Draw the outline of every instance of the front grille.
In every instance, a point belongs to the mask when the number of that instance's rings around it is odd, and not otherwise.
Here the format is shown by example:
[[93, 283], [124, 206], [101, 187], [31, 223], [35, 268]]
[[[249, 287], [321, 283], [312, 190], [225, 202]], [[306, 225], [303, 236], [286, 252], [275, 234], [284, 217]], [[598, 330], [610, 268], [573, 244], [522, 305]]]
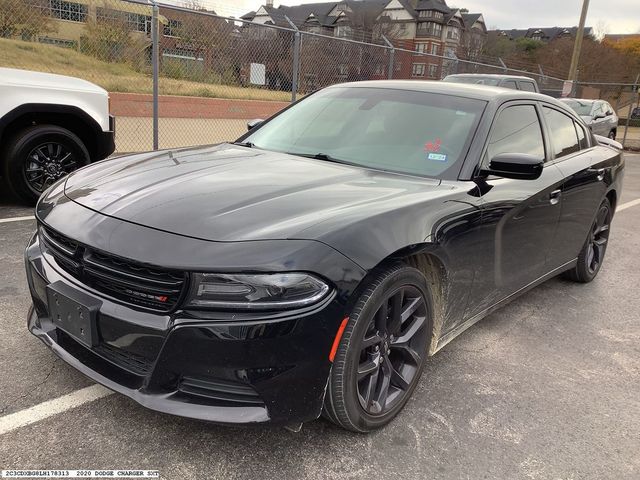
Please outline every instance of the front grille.
[[81, 245], [46, 227], [40, 227], [39, 232], [40, 239], [46, 251], [52, 255], [59, 266], [86, 285], [92, 288], [127, 304], [153, 310], [166, 312], [172, 310], [177, 304], [187, 283], [185, 272], [160, 268], [139, 263], [118, 257]]
[[217, 402], [229, 405], [246, 406], [264, 406], [264, 403], [257, 392], [250, 385], [242, 383], [216, 379], [217, 380], [207, 380], [189, 377], [183, 377], [177, 389], [184, 394], [208, 399]]

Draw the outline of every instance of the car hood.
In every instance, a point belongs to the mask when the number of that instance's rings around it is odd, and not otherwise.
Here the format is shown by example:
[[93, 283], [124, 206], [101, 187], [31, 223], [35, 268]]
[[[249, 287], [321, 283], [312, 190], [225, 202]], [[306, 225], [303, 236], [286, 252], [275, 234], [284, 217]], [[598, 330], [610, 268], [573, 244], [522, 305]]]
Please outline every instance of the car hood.
[[108, 95], [107, 91], [95, 84], [79, 78], [55, 74], [23, 70], [7, 68], [0, 68], [0, 85], [43, 88], [55, 90], [73, 90]]
[[[326, 220], [344, 216], [346, 223], [425, 200], [442, 188], [438, 180], [413, 177], [227, 144], [215, 146], [147, 153], [108, 160], [86, 167], [70, 175], [65, 183], [65, 195], [75, 202], [108, 216], [168, 232], [214, 241], [235, 241], [269, 239], [314, 238], [314, 234], [305, 235], [305, 230]], [[340, 222], [329, 222], [335, 228]]]
[[587, 115], [582, 115], [580, 116], [586, 124], [591, 124], [593, 120], [593, 118], [591, 116]]

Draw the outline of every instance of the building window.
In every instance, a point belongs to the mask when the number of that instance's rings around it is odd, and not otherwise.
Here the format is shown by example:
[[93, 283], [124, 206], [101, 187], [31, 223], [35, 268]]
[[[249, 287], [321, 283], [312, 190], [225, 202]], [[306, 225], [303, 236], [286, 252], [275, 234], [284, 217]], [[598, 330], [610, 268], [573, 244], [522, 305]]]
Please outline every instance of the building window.
[[437, 72], [438, 66], [433, 64], [430, 64], [428, 67], [428, 73], [429, 77], [434, 78], [437, 76]]
[[102, 8], [98, 7], [96, 11], [96, 21], [113, 22], [125, 21], [129, 29], [150, 34], [151, 32], [151, 17], [135, 13], [125, 12], [107, 8]]
[[50, 0], [49, 5], [52, 17], [64, 20], [79, 22], [86, 22], [87, 12], [87, 5], [59, 0]]
[[439, 51], [439, 45], [437, 44], [432, 44], [431, 47], [431, 54], [434, 55], [438, 55]]
[[182, 22], [178, 20], [168, 20], [167, 24], [164, 25], [163, 30], [164, 36], [175, 37], [180, 37], [179, 33], [182, 26]]
[[442, 25], [434, 22], [422, 22], [418, 24], [417, 32], [417, 36], [427, 36], [440, 37], [442, 33]]
[[425, 53], [425, 52], [427, 49], [427, 43], [423, 43], [421, 42], [415, 44], [415, 51], [419, 53]]
[[351, 34], [351, 27], [347, 25], [340, 25], [336, 27], [335, 26], [334, 35], [334, 36], [342, 38], [346, 38], [350, 36]]
[[423, 77], [425, 74], [426, 65], [422, 64], [414, 63], [412, 66], [412, 76], [417, 77]]
[[460, 37], [460, 33], [458, 28], [456, 27], [449, 27], [447, 31], [447, 39], [454, 40], [458, 40]]
[[419, 17], [424, 18], [432, 18], [436, 19], [441, 20], [444, 18], [444, 13], [433, 10], [421, 10], [419, 13]]

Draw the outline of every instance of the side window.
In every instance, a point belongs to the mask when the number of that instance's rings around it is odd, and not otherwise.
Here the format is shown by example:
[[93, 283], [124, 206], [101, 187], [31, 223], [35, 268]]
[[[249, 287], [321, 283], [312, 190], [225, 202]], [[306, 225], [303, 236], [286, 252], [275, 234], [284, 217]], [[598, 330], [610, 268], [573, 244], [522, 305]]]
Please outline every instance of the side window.
[[581, 125], [576, 122], [574, 122], [575, 127], [577, 132], [579, 142], [579, 146], [580, 150], [584, 149], [589, 148], [589, 143], [583, 127]]
[[603, 106], [602, 103], [598, 102], [596, 102], [594, 107], [593, 114], [593, 118], [597, 118], [599, 116], [603, 116], [604, 114]]
[[607, 102], [605, 102], [605, 112], [607, 116], [613, 115], [613, 109], [611, 105]]
[[572, 118], [556, 110], [544, 106], [544, 111], [551, 138], [555, 157], [559, 158], [581, 150], [580, 148], [575, 126]]
[[511, 80], [505, 80], [502, 85], [504, 88], [517, 89], [517, 86], [515, 81]]
[[520, 82], [520, 89], [524, 91], [534, 92], [536, 91], [535, 88], [534, 84], [530, 82]]
[[539, 119], [534, 105], [518, 105], [506, 108], [499, 113], [492, 129], [487, 150], [487, 160], [491, 160], [495, 156], [502, 153], [523, 153], [533, 155], [541, 159], [545, 158], [544, 144]]

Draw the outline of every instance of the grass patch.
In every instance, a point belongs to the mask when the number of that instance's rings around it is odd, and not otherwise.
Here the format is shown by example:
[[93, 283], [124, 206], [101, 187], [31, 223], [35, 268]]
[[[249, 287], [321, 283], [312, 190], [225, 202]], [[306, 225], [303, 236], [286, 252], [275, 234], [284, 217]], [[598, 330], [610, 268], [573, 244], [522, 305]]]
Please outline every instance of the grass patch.
[[[35, 43], [29, 43], [17, 40], [0, 39], [0, 66], [73, 76], [93, 82], [110, 92], [137, 93], [152, 93], [152, 82], [151, 75], [136, 70], [125, 64], [104, 62], [70, 49]], [[290, 93], [237, 86], [216, 84], [172, 78], [161, 77], [159, 84], [160, 95], [200, 96], [214, 98], [245, 99], [280, 101], [290, 101]]]

